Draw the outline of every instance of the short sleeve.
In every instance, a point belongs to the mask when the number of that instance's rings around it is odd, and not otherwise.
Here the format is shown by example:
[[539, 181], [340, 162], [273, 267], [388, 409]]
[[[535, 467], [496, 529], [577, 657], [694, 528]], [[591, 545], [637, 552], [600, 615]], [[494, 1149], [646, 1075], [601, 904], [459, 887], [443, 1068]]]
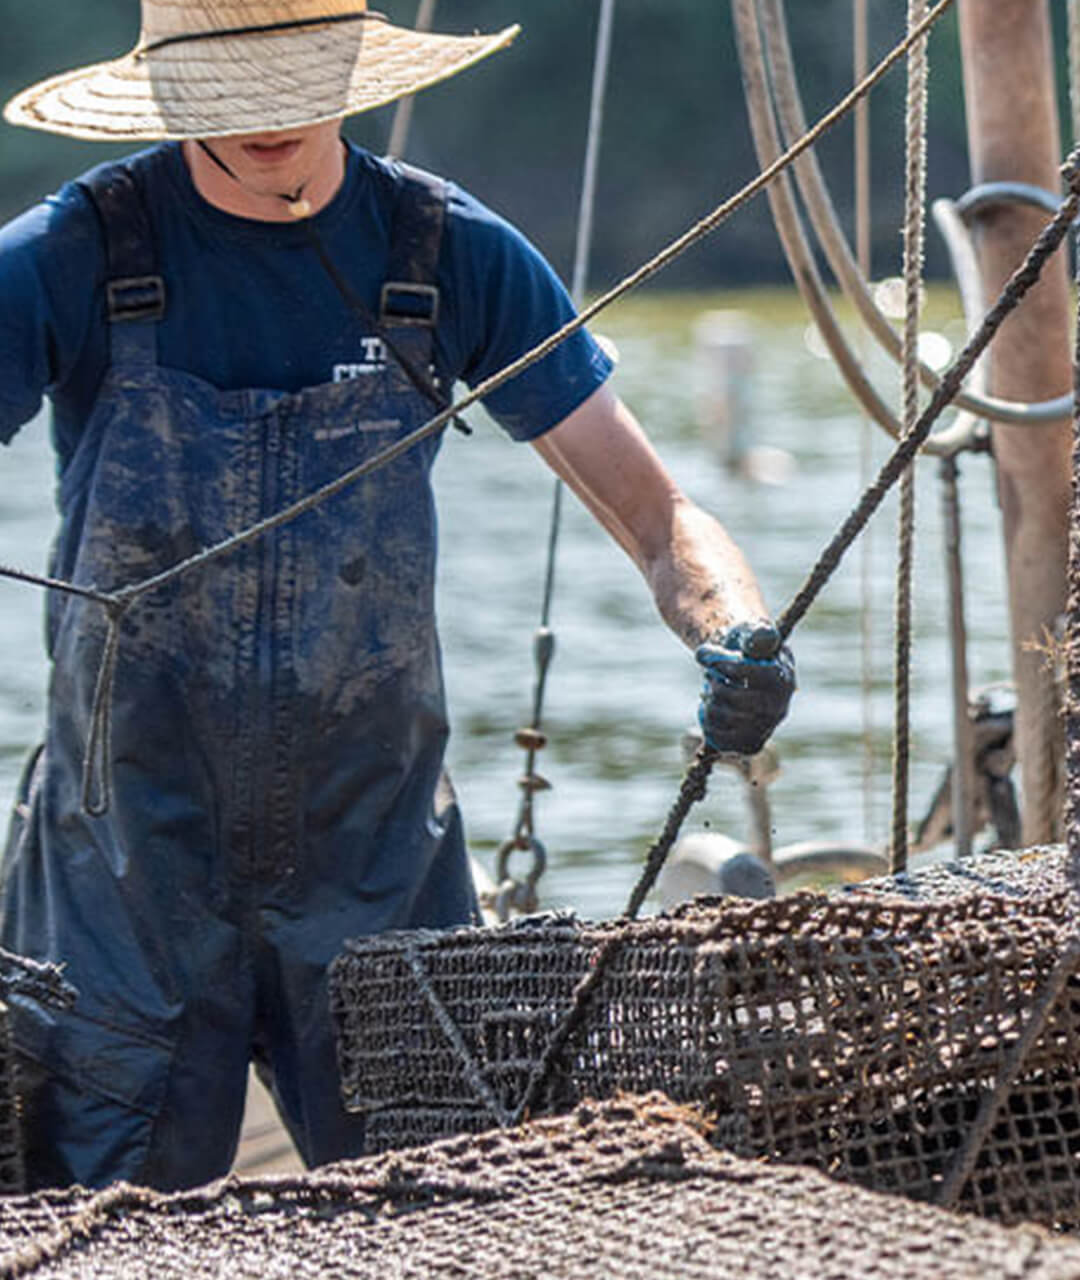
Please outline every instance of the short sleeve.
[[[449, 365], [472, 388], [518, 359], [573, 318], [575, 311], [566, 290], [542, 254], [513, 226], [458, 189], [451, 186], [443, 265], [449, 277], [447, 291], [451, 314], [448, 339], [454, 347]], [[588, 398], [611, 374], [613, 363], [591, 336], [581, 328], [542, 359], [486, 396], [483, 403], [496, 421], [515, 439], [532, 440], [556, 425]]]
[[0, 442], [9, 443], [20, 427], [40, 410], [44, 394], [69, 380], [82, 363], [95, 294], [103, 272], [103, 251], [93, 209], [73, 184], [0, 228]]

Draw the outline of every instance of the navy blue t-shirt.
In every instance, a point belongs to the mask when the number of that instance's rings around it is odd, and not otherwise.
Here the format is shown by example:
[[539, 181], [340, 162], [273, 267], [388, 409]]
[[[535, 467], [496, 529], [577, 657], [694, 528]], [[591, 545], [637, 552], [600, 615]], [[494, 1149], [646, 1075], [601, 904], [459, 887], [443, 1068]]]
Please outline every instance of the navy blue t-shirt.
[[[212, 207], [195, 190], [178, 144], [166, 142], [132, 158], [142, 177], [168, 302], [159, 330], [159, 363], [193, 374], [225, 390], [256, 388], [290, 391], [358, 375], [371, 362], [374, 339], [321, 266], [303, 225], [245, 220]], [[87, 420], [109, 357], [103, 298], [106, 258], [97, 219], [85, 193], [74, 182], [0, 229], [0, 441], [7, 442], [50, 396], [59, 469], [63, 469]], [[509, 363], [566, 322], [574, 314], [568, 295], [545, 260], [519, 232], [452, 183], [439, 265], [440, 306], [436, 337], [439, 367], [473, 386]], [[396, 166], [349, 144], [343, 187], [312, 221], [336, 269], [375, 314], [386, 269]], [[541, 361], [491, 394], [484, 404], [504, 429], [516, 439], [533, 439], [565, 418], [611, 374], [610, 360], [582, 330]]]

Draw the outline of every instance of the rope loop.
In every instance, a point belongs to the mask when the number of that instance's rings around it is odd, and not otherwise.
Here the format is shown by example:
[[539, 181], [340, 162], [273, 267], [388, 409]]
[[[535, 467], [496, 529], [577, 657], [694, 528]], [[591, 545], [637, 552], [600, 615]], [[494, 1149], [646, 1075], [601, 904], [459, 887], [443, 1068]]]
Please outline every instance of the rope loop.
[[101, 601], [106, 616], [107, 630], [96, 682], [82, 776], [81, 802], [84, 812], [91, 818], [101, 817], [108, 813], [112, 797], [111, 733], [112, 725], [112, 701], [122, 622], [135, 597], [117, 595]]

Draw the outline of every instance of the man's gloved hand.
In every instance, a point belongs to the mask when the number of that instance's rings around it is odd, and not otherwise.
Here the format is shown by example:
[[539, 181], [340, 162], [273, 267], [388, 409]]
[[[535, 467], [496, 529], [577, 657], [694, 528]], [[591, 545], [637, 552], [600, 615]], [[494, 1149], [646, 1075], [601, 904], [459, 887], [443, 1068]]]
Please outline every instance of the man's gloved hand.
[[789, 649], [781, 643], [780, 635], [770, 622], [736, 624], [716, 639], [702, 644], [694, 655], [704, 669], [705, 678], [699, 710], [699, 720], [707, 746], [719, 752], [751, 755], [759, 752], [785, 714], [796, 685], [794, 659]]

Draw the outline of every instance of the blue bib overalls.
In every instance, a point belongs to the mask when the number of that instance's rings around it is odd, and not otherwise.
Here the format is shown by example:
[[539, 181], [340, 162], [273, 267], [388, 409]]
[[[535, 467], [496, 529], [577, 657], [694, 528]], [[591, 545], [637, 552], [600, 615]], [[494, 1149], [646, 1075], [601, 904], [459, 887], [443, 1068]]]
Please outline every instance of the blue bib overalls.
[[[19, 1003], [13, 1012], [22, 1068], [29, 1171], [32, 1185], [129, 1181], [169, 1188], [197, 1184], [227, 1171], [237, 1142], [250, 1060], [267, 1069], [285, 1120], [309, 1164], [360, 1153], [360, 1123], [341, 1109], [324, 975], [345, 938], [388, 928], [449, 925], [469, 919], [475, 907], [457, 809], [442, 769], [447, 724], [433, 607], [436, 531], [429, 477], [439, 440], [430, 438], [296, 521], [137, 600], [123, 621], [111, 714], [112, 803], [104, 817], [89, 817], [80, 806], [81, 775], [106, 624], [99, 605], [67, 594], [50, 596], [48, 627], [52, 667], [45, 748], [28, 771], [4, 860], [2, 943], [24, 955], [61, 962], [81, 996], [70, 1014]], [[143, 579], [308, 494], [432, 416], [432, 406], [386, 351], [351, 380], [289, 393], [256, 388], [224, 391], [156, 361], [156, 322], [167, 305], [135, 176], [118, 164], [88, 178], [108, 250], [111, 363], [75, 455], [62, 477], [55, 574], [108, 590]], [[434, 179], [404, 178], [393, 225], [381, 324], [396, 350], [432, 371], [436, 264], [445, 197]]]

